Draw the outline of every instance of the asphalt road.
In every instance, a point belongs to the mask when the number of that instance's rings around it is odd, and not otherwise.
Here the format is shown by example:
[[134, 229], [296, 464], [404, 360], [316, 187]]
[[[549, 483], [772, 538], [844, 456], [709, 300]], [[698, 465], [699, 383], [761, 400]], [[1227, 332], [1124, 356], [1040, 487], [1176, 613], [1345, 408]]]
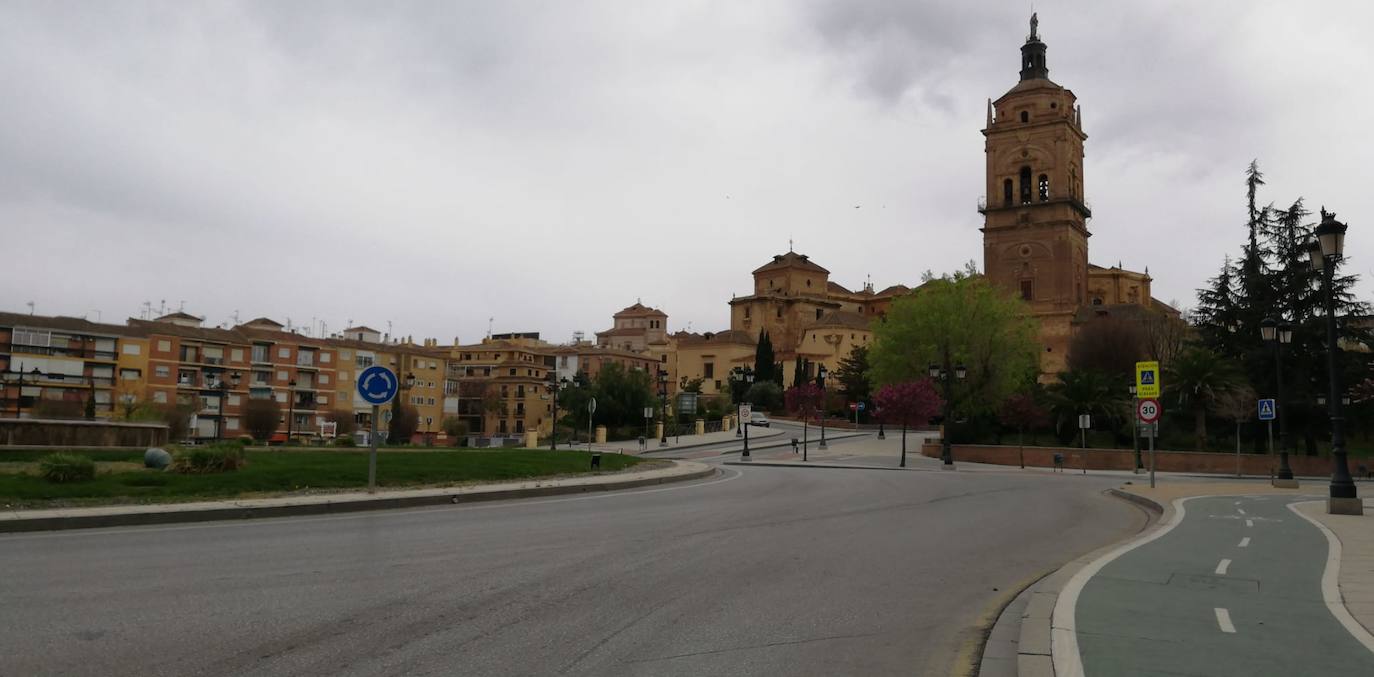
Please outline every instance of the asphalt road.
[[715, 480], [599, 495], [323, 517], [0, 536], [0, 675], [352, 675], [413, 674], [512, 675], [945, 675], [991, 603], [1028, 578], [1138, 530], [1145, 520], [1139, 509], [1099, 493], [1115, 481], [1104, 477], [1008, 473], [729, 467]]
[[1322, 497], [1227, 497], [1195, 498], [1187, 502], [1183, 521], [1166, 535], [1130, 551], [1103, 567], [1083, 588], [1076, 610], [1079, 648], [1086, 675], [1195, 675], [1249, 677], [1260, 675], [1374, 675], [1374, 656], [1341, 626], [1324, 604], [1321, 583], [1327, 559], [1327, 541], [1319, 529], [1286, 508], [1289, 503]]

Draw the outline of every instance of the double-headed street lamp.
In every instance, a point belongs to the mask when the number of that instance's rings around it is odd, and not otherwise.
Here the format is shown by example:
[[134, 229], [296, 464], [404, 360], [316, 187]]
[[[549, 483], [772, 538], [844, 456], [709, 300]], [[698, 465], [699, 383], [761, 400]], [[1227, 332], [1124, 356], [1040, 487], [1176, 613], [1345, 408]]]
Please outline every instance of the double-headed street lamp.
[[754, 380], [754, 373], [751, 367], [736, 367], [732, 372], [731, 376], [732, 394], [736, 396], [737, 412], [737, 437], [743, 435], [743, 447], [741, 455], [741, 460], [747, 460], [751, 458], [748, 442], [748, 432], [747, 428], [750, 424], [742, 415], [743, 399]]
[[552, 397], [552, 420], [550, 442], [550, 450], [555, 452], [556, 448], [557, 419], [558, 407], [558, 399], [564, 389], [568, 388], [570, 381], [566, 377], [562, 377], [557, 381], [548, 383], [548, 388]]
[[222, 374], [216, 376], [216, 383], [211, 388], [218, 393], [218, 420], [216, 428], [216, 441], [223, 440], [223, 429], [225, 425], [224, 404], [229, 392], [231, 388], [237, 388], [241, 381], [242, 376], [240, 372], [234, 371], [230, 376], [231, 383], [226, 383], [222, 377]]
[[951, 368], [949, 362], [949, 357], [946, 353], [943, 366], [932, 363], [928, 368], [928, 375], [941, 383], [943, 392], [942, 434], [942, 460], [945, 467], [953, 467], [952, 452], [949, 431], [953, 409], [953, 390], [954, 380], [963, 381], [967, 376], [967, 369], [961, 362]]
[[1347, 227], [1323, 208], [1322, 221], [1314, 230], [1315, 239], [1308, 251], [1313, 270], [1322, 274], [1327, 330], [1328, 384], [1328, 401], [1331, 430], [1333, 468], [1328, 501], [1328, 514], [1363, 514], [1363, 506], [1348, 468], [1343, 427], [1342, 389], [1338, 361], [1339, 347], [1338, 343], [1334, 283], [1335, 268], [1341, 261]]
[[1283, 381], [1283, 346], [1291, 343], [1293, 336], [1293, 326], [1271, 317], [1263, 320], [1260, 325], [1261, 337], [1263, 341], [1274, 345], [1276, 382], [1276, 396], [1274, 412], [1279, 421], [1279, 442], [1280, 464], [1276, 478], [1287, 484], [1295, 480], [1289, 462], [1289, 444], [1287, 432], [1287, 417], [1284, 409], [1287, 405]]
[[294, 379], [288, 381], [288, 391], [289, 389], [288, 404], [287, 431], [285, 444], [291, 444], [293, 432], [295, 397], [295, 390], [297, 383]]
[[822, 450], [827, 449], [825, 426], [826, 406], [826, 400], [825, 385], [828, 372], [824, 364], [818, 365], [817, 376], [817, 384], [820, 390], [820, 400], [819, 413], [818, 417], [820, 421], [821, 434], [821, 438], [818, 448]]

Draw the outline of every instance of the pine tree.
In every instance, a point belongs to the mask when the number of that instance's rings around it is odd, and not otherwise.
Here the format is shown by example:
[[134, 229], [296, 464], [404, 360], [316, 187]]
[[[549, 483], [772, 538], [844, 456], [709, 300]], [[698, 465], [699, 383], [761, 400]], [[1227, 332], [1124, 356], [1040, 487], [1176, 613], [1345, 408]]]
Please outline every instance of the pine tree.
[[774, 352], [768, 332], [764, 330], [760, 335], [756, 347], [754, 369], [756, 382], [775, 381], [780, 377], [780, 373], [775, 373], [775, 359]]

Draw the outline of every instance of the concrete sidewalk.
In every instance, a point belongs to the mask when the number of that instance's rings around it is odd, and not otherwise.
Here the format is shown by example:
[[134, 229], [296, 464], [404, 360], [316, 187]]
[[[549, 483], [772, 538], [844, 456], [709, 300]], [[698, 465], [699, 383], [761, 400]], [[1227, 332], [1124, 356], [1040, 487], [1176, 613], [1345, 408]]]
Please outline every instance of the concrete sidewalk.
[[[1056, 651], [1063, 651], [1055, 633], [1078, 634], [1071, 615], [1059, 603], [1060, 594], [1077, 574], [1123, 546], [1153, 536], [1175, 519], [1175, 499], [1206, 496], [1281, 496], [1291, 500], [1325, 493], [1325, 486], [1310, 483], [1299, 489], [1280, 489], [1264, 484], [1239, 481], [1223, 482], [1162, 482], [1153, 490], [1146, 485], [1128, 484], [1112, 492], [1155, 512], [1158, 518], [1139, 535], [1124, 543], [1111, 544], [1075, 560], [1027, 588], [1003, 610], [984, 649], [980, 674], [985, 677], [1048, 676], [1056, 675]], [[1366, 516], [1327, 515], [1321, 500], [1295, 504], [1295, 509], [1327, 528], [1339, 542], [1339, 571], [1337, 588], [1325, 595], [1333, 617], [1347, 612], [1359, 627], [1350, 632], [1368, 638], [1374, 627], [1374, 535], [1369, 518], [1374, 500], [1366, 499]]]
[[[668, 446], [660, 446], [657, 439], [646, 439], [646, 454], [661, 452], [667, 453], [676, 450], [696, 448], [738, 441], [742, 443], [743, 437], [735, 437], [735, 430], [706, 433], [702, 435], [668, 436]], [[605, 453], [619, 453], [640, 455], [637, 439], [592, 444], [593, 450]], [[782, 430], [756, 427], [750, 429], [750, 441], [772, 438], [785, 434]], [[572, 448], [586, 450], [585, 442]]]
[[624, 489], [704, 478], [715, 474], [715, 468], [705, 464], [683, 461], [665, 461], [669, 465], [643, 470], [470, 485], [401, 490], [386, 490], [371, 494], [356, 491], [231, 500], [53, 509], [0, 511], [0, 533], [259, 518], [301, 515], [312, 515], [500, 500]]

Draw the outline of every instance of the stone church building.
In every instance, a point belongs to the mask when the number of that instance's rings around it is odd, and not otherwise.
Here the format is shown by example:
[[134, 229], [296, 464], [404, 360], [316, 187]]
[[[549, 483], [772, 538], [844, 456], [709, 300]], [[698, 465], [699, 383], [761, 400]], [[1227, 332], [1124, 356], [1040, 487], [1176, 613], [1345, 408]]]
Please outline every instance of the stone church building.
[[1083, 128], [1082, 112], [1072, 91], [1050, 80], [1045, 43], [1039, 38], [1037, 17], [1032, 15], [1030, 33], [1021, 48], [1020, 81], [1000, 98], [988, 102], [985, 130], [986, 198], [980, 201], [979, 210], [984, 216], [984, 274], [994, 283], [1011, 291], [1027, 302], [1040, 327], [1042, 373], [1053, 374], [1065, 370], [1069, 343], [1075, 324], [1113, 311], [1113, 306], [1137, 306], [1177, 316], [1176, 310], [1152, 297], [1149, 273], [1092, 265], [1089, 260], [1091, 208], [1085, 197], [1084, 144], [1088, 137]]

